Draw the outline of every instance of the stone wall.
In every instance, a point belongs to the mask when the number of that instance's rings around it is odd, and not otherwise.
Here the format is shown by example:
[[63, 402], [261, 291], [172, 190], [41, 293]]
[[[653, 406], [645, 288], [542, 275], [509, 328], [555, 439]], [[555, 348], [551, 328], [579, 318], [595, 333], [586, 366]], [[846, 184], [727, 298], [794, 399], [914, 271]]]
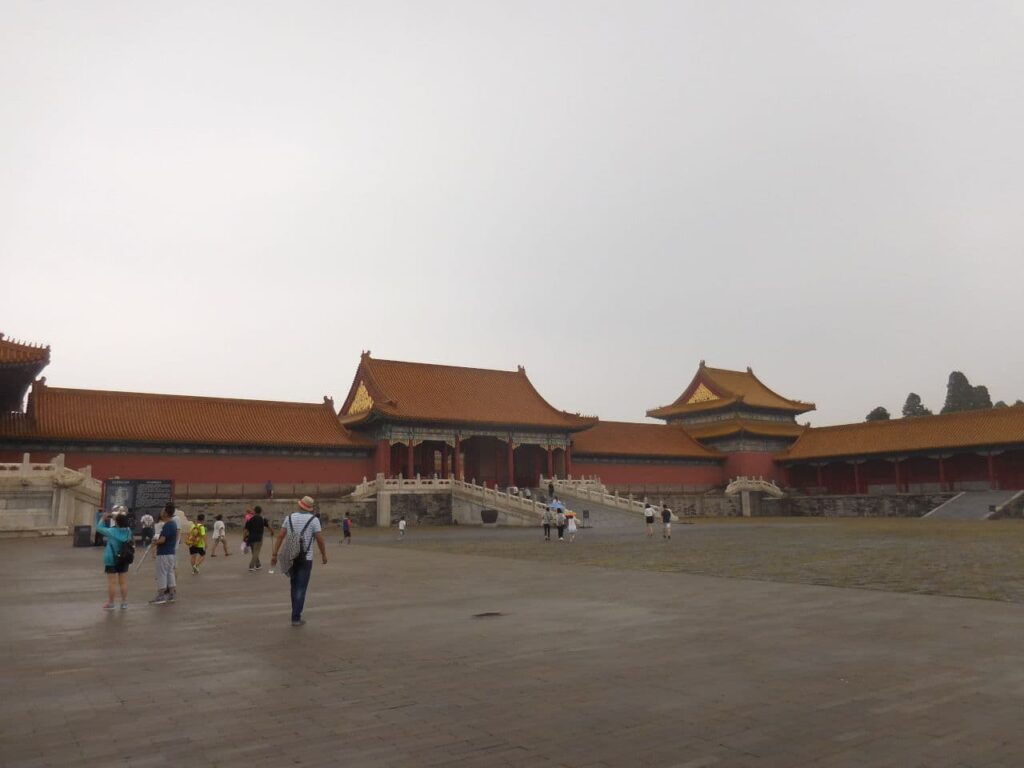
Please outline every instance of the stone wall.
[[[222, 514], [228, 529], [241, 528], [246, 510], [254, 506], [253, 501], [233, 499], [181, 500], [175, 505], [184, 512], [189, 520], [194, 521], [199, 513], [205, 514], [208, 528], [212, 527], [212, 522], [217, 514]], [[322, 518], [330, 524], [339, 524], [345, 514], [350, 515], [355, 525], [361, 527], [371, 527], [377, 524], [376, 499], [353, 500], [346, 497], [341, 499], [322, 498], [317, 501]], [[272, 500], [264, 499], [258, 502], [264, 515], [276, 530], [286, 516], [297, 509], [295, 499]]]
[[71, 533], [75, 525], [92, 525], [95, 519], [95, 510], [99, 507], [101, 484], [90, 476], [88, 467], [79, 472], [65, 468], [62, 456], [54, 457], [53, 462], [41, 463], [32, 461], [26, 453], [21, 462], [0, 464], [0, 537], [31, 535], [65, 535]]
[[1017, 519], [1024, 518], [1024, 490], [1005, 504], [1003, 506], [997, 515], [991, 519], [1001, 519], [1012, 518]]
[[391, 505], [390, 516], [392, 524], [396, 524], [403, 514], [410, 525], [451, 525], [453, 518], [453, 504], [452, 493], [440, 493], [391, 494]]
[[681, 493], [666, 493], [648, 497], [649, 501], [658, 507], [665, 502], [678, 517], [732, 517], [741, 515], [741, 505], [739, 496], [727, 496], [722, 493], [689, 494]]
[[830, 517], [920, 517], [952, 498], [956, 493], [931, 493], [927, 494], [871, 495], [845, 495], [789, 496], [780, 499], [762, 498], [759, 515], [764, 516]]

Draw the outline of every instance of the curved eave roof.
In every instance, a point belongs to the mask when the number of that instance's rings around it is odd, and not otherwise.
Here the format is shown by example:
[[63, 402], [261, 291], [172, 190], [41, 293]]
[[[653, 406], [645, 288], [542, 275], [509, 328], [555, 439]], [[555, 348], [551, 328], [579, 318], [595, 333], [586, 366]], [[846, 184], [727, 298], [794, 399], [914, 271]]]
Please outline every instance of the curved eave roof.
[[958, 449], [982, 448], [1015, 445], [1024, 445], [1024, 406], [1013, 407], [822, 427], [811, 427], [786, 451], [776, 456], [779, 461], [799, 461], [811, 459], [849, 457]]
[[[814, 404], [785, 398], [769, 388], [760, 381], [750, 368], [745, 371], [737, 371], [707, 367], [702, 361], [697, 373], [680, 396], [670, 405], [652, 409], [646, 413], [649, 417], [662, 418], [712, 410], [742, 404], [750, 407], [791, 413], [795, 415], [816, 409]], [[715, 399], [689, 402], [694, 393], [702, 384], [715, 395]]]
[[558, 410], [549, 404], [536, 390], [523, 369], [508, 371], [375, 359], [364, 353], [339, 417], [341, 424], [352, 426], [378, 419], [411, 423], [458, 424], [494, 427], [523, 427], [574, 432], [585, 429], [597, 422], [596, 418], [584, 417]]
[[129, 443], [231, 446], [236, 447], [269, 447], [369, 449], [373, 443], [351, 433], [338, 423], [330, 402], [315, 404], [75, 389], [51, 388], [38, 381], [30, 394], [29, 428], [23, 420], [8, 419], [0, 423], [0, 436], [54, 440]]
[[50, 359], [50, 347], [21, 342], [7, 338], [4, 334], [0, 332], [0, 366], [25, 367], [44, 366], [48, 364]]
[[590, 456], [723, 460], [724, 456], [718, 452], [703, 446], [695, 440], [680, 426], [626, 422], [600, 421], [591, 428], [577, 434], [573, 439], [573, 455], [579, 458]]
[[767, 437], [798, 437], [808, 428], [795, 423], [789, 423], [737, 418], [703, 424], [685, 425], [686, 431], [697, 440], [708, 439], [743, 433]]

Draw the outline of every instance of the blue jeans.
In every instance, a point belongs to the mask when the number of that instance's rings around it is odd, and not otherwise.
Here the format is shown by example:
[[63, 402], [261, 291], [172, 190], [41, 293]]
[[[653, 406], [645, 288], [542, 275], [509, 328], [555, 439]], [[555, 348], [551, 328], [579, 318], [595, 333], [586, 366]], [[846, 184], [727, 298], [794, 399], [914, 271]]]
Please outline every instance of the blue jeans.
[[291, 621], [300, 621], [313, 566], [312, 561], [304, 559], [293, 564], [290, 574], [290, 586], [292, 610]]

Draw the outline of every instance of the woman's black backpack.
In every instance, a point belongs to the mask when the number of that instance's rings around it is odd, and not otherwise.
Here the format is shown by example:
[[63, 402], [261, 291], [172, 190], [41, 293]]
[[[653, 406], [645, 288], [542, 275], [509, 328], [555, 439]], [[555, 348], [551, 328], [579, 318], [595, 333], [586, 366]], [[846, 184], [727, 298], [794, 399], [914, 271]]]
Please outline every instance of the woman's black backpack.
[[115, 558], [115, 565], [121, 567], [130, 565], [134, 562], [135, 548], [134, 536], [132, 535], [127, 541], [122, 543]]

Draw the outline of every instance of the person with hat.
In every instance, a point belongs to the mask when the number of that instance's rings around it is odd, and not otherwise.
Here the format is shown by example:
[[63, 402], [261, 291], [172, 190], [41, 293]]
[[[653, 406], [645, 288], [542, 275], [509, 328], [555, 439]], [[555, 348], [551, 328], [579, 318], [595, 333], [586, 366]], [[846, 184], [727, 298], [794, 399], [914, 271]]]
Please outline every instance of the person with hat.
[[286, 536], [298, 536], [298, 553], [288, 573], [290, 582], [292, 612], [291, 617], [292, 626], [300, 626], [306, 623], [302, 616], [313, 564], [312, 544], [315, 539], [320, 552], [323, 565], [327, 563], [326, 547], [320, 520], [315, 514], [315, 502], [310, 496], [305, 496], [297, 503], [298, 509], [286, 517], [274, 541], [271, 562], [271, 566], [276, 565], [279, 552]]

